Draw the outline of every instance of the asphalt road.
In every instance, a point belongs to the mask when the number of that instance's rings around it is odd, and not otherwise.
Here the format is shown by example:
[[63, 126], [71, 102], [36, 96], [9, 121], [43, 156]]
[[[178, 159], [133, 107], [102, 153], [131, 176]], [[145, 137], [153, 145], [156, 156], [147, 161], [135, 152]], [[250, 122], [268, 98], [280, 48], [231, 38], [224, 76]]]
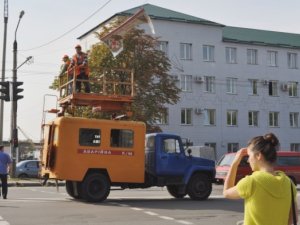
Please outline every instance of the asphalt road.
[[107, 200], [102, 203], [93, 204], [75, 200], [69, 197], [66, 193], [64, 187], [59, 187], [58, 193], [55, 187], [10, 187], [7, 200], [0, 199], [0, 225], [99, 225], [172, 225], [179, 224], [191, 225], [195, 224], [212, 225], [230, 225], [235, 224], [243, 218], [243, 203], [241, 200], [235, 201], [224, 199], [221, 194], [222, 186], [214, 186], [213, 192], [210, 198], [206, 201], [192, 201], [188, 197], [180, 200], [172, 198], [165, 189], [159, 188], [128, 190], [121, 191], [119, 190], [112, 191]]

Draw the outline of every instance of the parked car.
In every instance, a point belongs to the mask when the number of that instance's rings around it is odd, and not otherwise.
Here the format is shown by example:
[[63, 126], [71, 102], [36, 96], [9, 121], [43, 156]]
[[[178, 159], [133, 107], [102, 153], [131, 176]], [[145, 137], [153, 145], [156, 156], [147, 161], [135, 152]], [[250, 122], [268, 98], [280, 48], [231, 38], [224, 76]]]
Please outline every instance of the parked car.
[[[295, 184], [300, 184], [300, 152], [283, 151], [279, 151], [277, 154], [277, 161], [275, 165], [275, 170], [280, 170], [284, 172], [292, 179]], [[235, 158], [236, 152], [232, 153], [228, 153], [222, 156], [218, 162], [216, 166], [216, 183], [223, 183], [234, 158]], [[245, 155], [242, 159], [239, 166], [237, 170], [236, 183], [241, 179], [247, 175], [251, 175], [252, 171], [248, 162], [248, 155]]]
[[39, 160], [23, 160], [25, 161], [20, 161], [16, 166], [16, 177], [21, 178], [38, 178], [39, 174]]

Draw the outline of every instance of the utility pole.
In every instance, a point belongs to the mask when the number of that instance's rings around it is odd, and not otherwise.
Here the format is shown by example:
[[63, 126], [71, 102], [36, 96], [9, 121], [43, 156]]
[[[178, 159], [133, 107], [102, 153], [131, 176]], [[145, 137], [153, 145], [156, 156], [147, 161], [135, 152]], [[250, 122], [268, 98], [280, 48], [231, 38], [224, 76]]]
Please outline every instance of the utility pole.
[[[2, 66], [2, 71], [1, 82], [3, 82], [5, 81], [5, 77], [6, 55], [6, 48], [7, 32], [8, 14], [8, 0], [4, 0], [4, 32], [3, 45], [3, 49]], [[0, 144], [3, 140], [3, 127], [4, 109], [4, 101], [2, 100], [0, 100]]]
[[[11, 112], [11, 141], [10, 146], [11, 144], [12, 164], [12, 169], [11, 173], [12, 177], [15, 177], [16, 166], [17, 158], [18, 138], [17, 121], [17, 99], [18, 101], [17, 94], [18, 90], [17, 87], [23, 83], [21, 82], [17, 82], [17, 68], [18, 70], [17, 63], [17, 43], [16, 36], [20, 21], [23, 16], [25, 12], [22, 10], [20, 13], [18, 23], [15, 32], [15, 37], [13, 45], [13, 74], [11, 86], [11, 92], [12, 100], [11, 98], [12, 103]], [[19, 93], [23, 90], [19, 89]]]

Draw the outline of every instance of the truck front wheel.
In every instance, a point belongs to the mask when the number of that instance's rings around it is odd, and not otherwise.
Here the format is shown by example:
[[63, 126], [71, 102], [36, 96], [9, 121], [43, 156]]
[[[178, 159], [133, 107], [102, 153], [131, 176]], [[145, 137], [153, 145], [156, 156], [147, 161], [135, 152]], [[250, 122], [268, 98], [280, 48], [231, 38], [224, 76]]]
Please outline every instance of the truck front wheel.
[[100, 202], [105, 200], [109, 194], [110, 192], [110, 183], [108, 179], [104, 174], [96, 173], [92, 173], [87, 175], [82, 183], [82, 189], [81, 187], [82, 194], [82, 198], [89, 202]]
[[202, 174], [198, 173], [199, 174], [194, 174], [191, 178], [188, 184], [187, 192], [191, 199], [196, 200], [205, 200], [208, 198], [211, 193], [212, 189], [212, 183], [211, 183], [209, 178], [206, 174]]
[[167, 189], [170, 195], [176, 198], [182, 198], [187, 194], [185, 193], [181, 193], [179, 192], [180, 188], [180, 187], [176, 185], [169, 185], [168, 184]]

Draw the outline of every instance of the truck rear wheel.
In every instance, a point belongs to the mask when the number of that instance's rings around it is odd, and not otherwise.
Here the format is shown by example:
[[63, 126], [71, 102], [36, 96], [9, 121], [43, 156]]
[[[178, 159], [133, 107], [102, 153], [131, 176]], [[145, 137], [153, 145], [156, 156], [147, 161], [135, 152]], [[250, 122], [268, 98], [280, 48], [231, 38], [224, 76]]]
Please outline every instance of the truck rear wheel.
[[[75, 199], [81, 199], [80, 190], [81, 192], [81, 184], [80, 182], [72, 181], [66, 181], [66, 191], [69, 195], [70, 196]], [[76, 190], [73, 189], [77, 188], [76, 189]]]
[[196, 200], [206, 200], [209, 196], [211, 194], [212, 188], [212, 184], [208, 176], [209, 175], [197, 173], [199, 174], [194, 174], [190, 179], [190, 180], [188, 184], [187, 192], [191, 199]]
[[179, 186], [175, 185], [169, 185], [168, 184], [167, 189], [170, 195], [176, 198], [182, 198], [187, 194], [185, 193], [179, 193]]
[[82, 194], [82, 198], [89, 202], [100, 202], [105, 200], [109, 194], [110, 192], [110, 183], [108, 179], [104, 174], [97, 173], [93, 173], [87, 175], [82, 183], [82, 189], [81, 187]]

